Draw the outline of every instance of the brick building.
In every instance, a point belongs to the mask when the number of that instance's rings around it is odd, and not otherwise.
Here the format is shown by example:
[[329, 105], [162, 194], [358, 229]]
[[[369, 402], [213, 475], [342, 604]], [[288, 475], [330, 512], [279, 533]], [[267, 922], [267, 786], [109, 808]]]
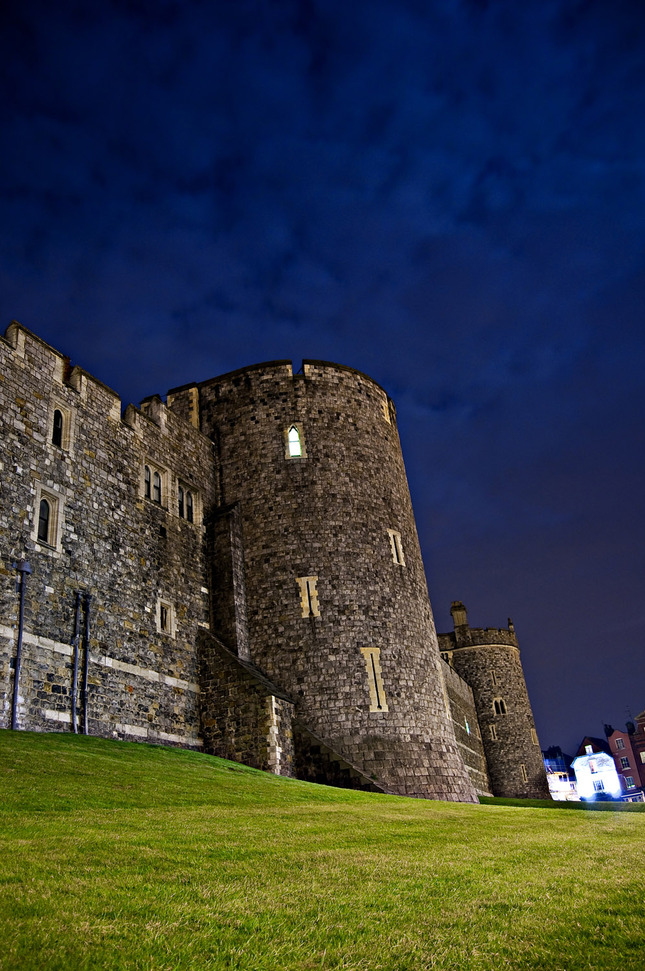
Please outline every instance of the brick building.
[[394, 403], [374, 381], [351, 368], [310, 360], [295, 374], [289, 361], [270, 362], [168, 392], [124, 409], [116, 394], [15, 322], [0, 341], [0, 541], [0, 727], [77, 731], [195, 748], [289, 776], [408, 795], [472, 802], [477, 792], [504, 795], [549, 794], [540, 757], [514, 631], [469, 629], [462, 604], [453, 604], [454, 634], [436, 636], [398, 436]]

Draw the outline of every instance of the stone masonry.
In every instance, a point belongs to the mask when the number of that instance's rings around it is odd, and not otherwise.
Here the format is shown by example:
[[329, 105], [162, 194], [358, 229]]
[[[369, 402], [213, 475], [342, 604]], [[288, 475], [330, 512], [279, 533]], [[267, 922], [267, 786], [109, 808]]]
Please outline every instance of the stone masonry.
[[[14, 321], [0, 343], [0, 727], [72, 731], [197, 748], [279, 774], [419, 797], [474, 801], [478, 792], [533, 793], [540, 789], [533, 724], [514, 634], [507, 632], [492, 644], [462, 623], [449, 635], [436, 636], [401, 452], [393, 402], [371, 378], [343, 366], [308, 360], [297, 374], [288, 361], [270, 362], [182, 388], [123, 409], [118, 395]], [[28, 559], [17, 706], [13, 704], [18, 642], [17, 565]], [[492, 717], [484, 670], [495, 670], [508, 715]], [[494, 746], [489, 735], [492, 723], [499, 733]]]

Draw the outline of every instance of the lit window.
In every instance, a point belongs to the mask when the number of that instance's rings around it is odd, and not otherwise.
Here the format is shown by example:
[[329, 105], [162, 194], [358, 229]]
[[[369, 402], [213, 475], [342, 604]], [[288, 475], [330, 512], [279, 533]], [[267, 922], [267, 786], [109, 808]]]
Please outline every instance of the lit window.
[[63, 413], [58, 409], [56, 409], [53, 416], [52, 443], [58, 447], [62, 447], [63, 435]]
[[626, 755], [620, 758], [621, 769], [625, 769], [629, 768], [629, 759]]
[[320, 613], [318, 600], [317, 585], [318, 576], [298, 577], [296, 581], [300, 589], [300, 599], [302, 614], [302, 618], [311, 617], [319, 617]]
[[494, 710], [496, 715], [505, 715], [507, 712], [506, 706], [504, 700], [500, 698], [494, 700]]
[[643, 752], [640, 752], [640, 758], [642, 763], [645, 763], [645, 751], [641, 751]]
[[44, 498], [40, 500], [39, 508], [39, 512], [37, 532], [37, 537], [40, 542], [50, 543], [50, 537], [51, 508], [48, 500]]
[[624, 741], [622, 738], [617, 738], [615, 741], [615, 747], [617, 750], [624, 749], [625, 746]]
[[467, 719], [465, 719], [465, 728], [468, 735], [470, 735], [470, 727]]
[[591, 774], [595, 774], [597, 773], [597, 769], [596, 764], [594, 761], [590, 761], [589, 764], [589, 769]]
[[627, 788], [631, 788], [635, 787], [635, 784], [632, 776], [626, 776], [625, 779], [625, 783]]
[[405, 565], [405, 561], [402, 548], [401, 532], [389, 529], [387, 531], [389, 537], [392, 555], [393, 563], [404, 566]]
[[162, 494], [161, 477], [158, 471], [154, 471], [152, 479], [152, 501], [158, 504], [161, 504]]
[[306, 458], [307, 456], [304, 435], [302, 426], [299, 422], [295, 422], [284, 429], [285, 458], [289, 459], [294, 458]]
[[288, 449], [290, 457], [300, 457], [302, 453], [300, 434], [296, 426], [292, 425], [288, 431]]
[[585, 748], [585, 753], [589, 755], [589, 754], [593, 754], [593, 749], [592, 745], [586, 745]]

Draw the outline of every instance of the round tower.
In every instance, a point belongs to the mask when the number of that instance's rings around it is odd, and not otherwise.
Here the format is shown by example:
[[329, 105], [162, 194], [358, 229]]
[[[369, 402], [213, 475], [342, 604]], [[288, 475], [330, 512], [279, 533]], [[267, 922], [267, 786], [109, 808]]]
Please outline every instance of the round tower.
[[429, 798], [477, 801], [458, 751], [441, 678], [439, 653], [392, 402], [372, 379], [350, 368], [318, 361], [305, 361], [301, 372], [293, 374], [290, 361], [279, 361], [243, 369], [197, 385], [201, 428], [217, 445], [222, 509], [237, 509], [243, 557], [245, 630], [244, 655], [296, 701], [296, 716], [323, 743], [391, 792]]
[[454, 633], [439, 635], [442, 654], [472, 689], [486, 757], [493, 795], [502, 797], [525, 798], [550, 798], [547, 779], [523, 672], [517, 638], [511, 619], [507, 629], [488, 628], [478, 629], [469, 627], [465, 605], [458, 601], [451, 605]]

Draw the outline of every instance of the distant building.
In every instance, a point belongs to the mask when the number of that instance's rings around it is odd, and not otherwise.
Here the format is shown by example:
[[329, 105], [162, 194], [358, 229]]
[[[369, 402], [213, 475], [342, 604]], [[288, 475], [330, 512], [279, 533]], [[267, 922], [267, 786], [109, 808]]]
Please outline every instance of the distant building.
[[587, 736], [583, 740], [578, 750], [578, 754], [571, 764], [575, 773], [577, 790], [580, 799], [589, 801], [606, 798], [619, 799], [622, 791], [619, 777], [607, 743], [603, 739]]
[[616, 730], [610, 725], [605, 725], [605, 731], [608, 745], [620, 779], [623, 796], [631, 801], [645, 801], [645, 711], [636, 717], [635, 723], [631, 721], [627, 723], [625, 731]]
[[575, 772], [571, 769], [572, 758], [562, 752], [558, 746], [553, 746], [543, 752], [543, 757], [551, 799], [558, 801], [579, 801], [577, 790]]

